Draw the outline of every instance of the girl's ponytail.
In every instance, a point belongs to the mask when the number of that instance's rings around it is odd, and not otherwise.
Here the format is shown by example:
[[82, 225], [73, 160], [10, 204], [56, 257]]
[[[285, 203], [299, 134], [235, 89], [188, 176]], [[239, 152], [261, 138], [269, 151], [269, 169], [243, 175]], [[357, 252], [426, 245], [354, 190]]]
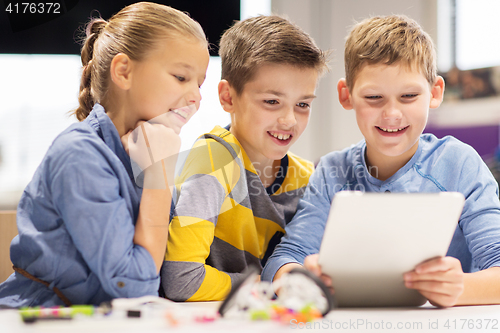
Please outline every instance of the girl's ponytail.
[[81, 59], [83, 68], [80, 86], [79, 99], [79, 106], [74, 113], [79, 121], [84, 120], [88, 115], [92, 109], [96, 101], [93, 96], [91, 86], [92, 76], [94, 75], [93, 64], [93, 54], [95, 42], [100, 35], [107, 23], [106, 21], [100, 18], [92, 20], [87, 26], [86, 31], [86, 39], [81, 51]]

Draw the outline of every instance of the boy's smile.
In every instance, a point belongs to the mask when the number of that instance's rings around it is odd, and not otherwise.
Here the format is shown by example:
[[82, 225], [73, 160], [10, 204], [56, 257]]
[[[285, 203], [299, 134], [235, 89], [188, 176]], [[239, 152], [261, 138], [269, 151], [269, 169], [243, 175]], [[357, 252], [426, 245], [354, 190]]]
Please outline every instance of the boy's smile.
[[[396, 64], [391, 65], [379, 64], [370, 65], [365, 64], [358, 73], [352, 90], [345, 100], [339, 95], [341, 103], [346, 109], [355, 109], [358, 126], [366, 140], [367, 150], [367, 162], [371, 166], [384, 166], [390, 161], [392, 165], [397, 166], [396, 170], [403, 166], [413, 155], [417, 151], [419, 138], [426, 126], [429, 108], [438, 107], [442, 99], [442, 92], [444, 85], [442, 78], [438, 77], [435, 84], [431, 86], [424, 76], [419, 71]], [[339, 83], [339, 94], [342, 94], [342, 79]]]
[[378, 127], [376, 128], [382, 131], [381, 135], [387, 135], [389, 136], [402, 134], [403, 132], [407, 130], [409, 126], [404, 126], [406, 127], [398, 128], [393, 128], [395, 129], [388, 128], [384, 128]]
[[291, 145], [300, 137], [307, 125], [318, 78], [317, 70], [313, 68], [299, 68], [291, 65], [281, 64], [265, 64], [258, 69], [251, 81], [246, 83], [241, 93], [237, 95], [233, 88], [229, 87], [231, 98], [231, 105], [223, 105], [225, 110], [231, 113], [232, 120], [231, 131], [239, 141], [252, 162], [265, 166], [271, 165], [274, 161], [282, 159], [288, 151]]
[[267, 132], [275, 142], [276, 144], [285, 146], [289, 144], [292, 140], [293, 138], [293, 134], [291, 133], [282, 133], [274, 131], [269, 131]]

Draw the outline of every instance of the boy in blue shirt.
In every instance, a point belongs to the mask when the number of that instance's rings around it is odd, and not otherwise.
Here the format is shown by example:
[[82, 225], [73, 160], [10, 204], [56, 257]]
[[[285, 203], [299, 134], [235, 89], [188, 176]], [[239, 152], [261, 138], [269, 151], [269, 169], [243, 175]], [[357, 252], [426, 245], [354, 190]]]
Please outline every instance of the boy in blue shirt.
[[405, 286], [420, 291], [433, 305], [444, 306], [500, 303], [500, 215], [500, 204], [498, 198], [498, 186], [487, 167], [473, 148], [451, 137], [438, 139], [431, 134], [422, 134], [426, 125], [429, 108], [437, 108], [443, 99], [444, 80], [436, 74], [435, 52], [431, 39], [416, 22], [406, 17], [393, 15], [366, 19], [355, 26], [346, 40], [345, 59], [346, 78], [338, 82], [339, 101], [346, 110], [355, 109], [358, 125], [365, 139], [356, 145], [339, 152], [332, 152], [323, 157], [313, 175], [292, 221], [286, 226], [286, 234], [267, 263], [262, 274], [262, 280], [275, 280], [295, 267], [304, 266], [318, 275], [330, 286], [331, 278], [321, 273], [317, 257], [332, 199], [336, 192], [344, 190], [358, 190], [370, 192], [426, 192], [457, 191], [465, 195], [466, 202], [446, 257], [426, 261], [404, 275]]

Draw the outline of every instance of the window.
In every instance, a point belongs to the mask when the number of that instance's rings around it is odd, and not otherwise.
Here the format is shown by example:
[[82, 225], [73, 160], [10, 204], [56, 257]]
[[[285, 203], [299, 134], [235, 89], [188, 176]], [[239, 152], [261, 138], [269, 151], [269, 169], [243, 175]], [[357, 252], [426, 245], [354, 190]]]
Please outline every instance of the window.
[[41, 161], [53, 139], [67, 126], [76, 121], [74, 117], [69, 116], [68, 111], [76, 108], [80, 77], [81, 62], [79, 56], [57, 55], [20, 55], [0, 54], [0, 72], [2, 76], [0, 83], [0, 90], [2, 94], [2, 105], [0, 112], [0, 209], [14, 208], [25, 186], [31, 179], [36, 168]]
[[500, 41], [497, 36], [500, 36], [500, 26], [497, 21], [500, 10], [500, 1], [496, 0], [438, 0], [438, 66], [441, 72], [446, 72], [455, 65], [460, 70], [466, 70], [489, 67], [500, 66]]
[[259, 15], [271, 15], [271, 0], [240, 0], [240, 14], [241, 20]]
[[500, 27], [496, 22], [497, 15], [500, 11], [500, 1], [494, 0], [438, 0], [438, 39], [437, 43], [438, 59], [438, 68], [446, 81], [446, 92], [444, 97], [446, 101], [475, 98], [490, 97], [500, 95], [500, 43], [498, 39], [500, 32]]

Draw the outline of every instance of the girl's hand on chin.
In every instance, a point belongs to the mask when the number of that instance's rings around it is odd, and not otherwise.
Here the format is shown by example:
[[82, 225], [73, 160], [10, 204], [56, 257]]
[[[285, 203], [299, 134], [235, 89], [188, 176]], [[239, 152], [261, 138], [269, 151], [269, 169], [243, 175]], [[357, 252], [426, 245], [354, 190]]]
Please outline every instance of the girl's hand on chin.
[[159, 123], [139, 121], [135, 129], [131, 130], [121, 137], [121, 141], [126, 151], [139, 168], [144, 171], [153, 164], [163, 161], [167, 162], [165, 167], [175, 165], [180, 148], [181, 140], [178, 134], [171, 128]]

